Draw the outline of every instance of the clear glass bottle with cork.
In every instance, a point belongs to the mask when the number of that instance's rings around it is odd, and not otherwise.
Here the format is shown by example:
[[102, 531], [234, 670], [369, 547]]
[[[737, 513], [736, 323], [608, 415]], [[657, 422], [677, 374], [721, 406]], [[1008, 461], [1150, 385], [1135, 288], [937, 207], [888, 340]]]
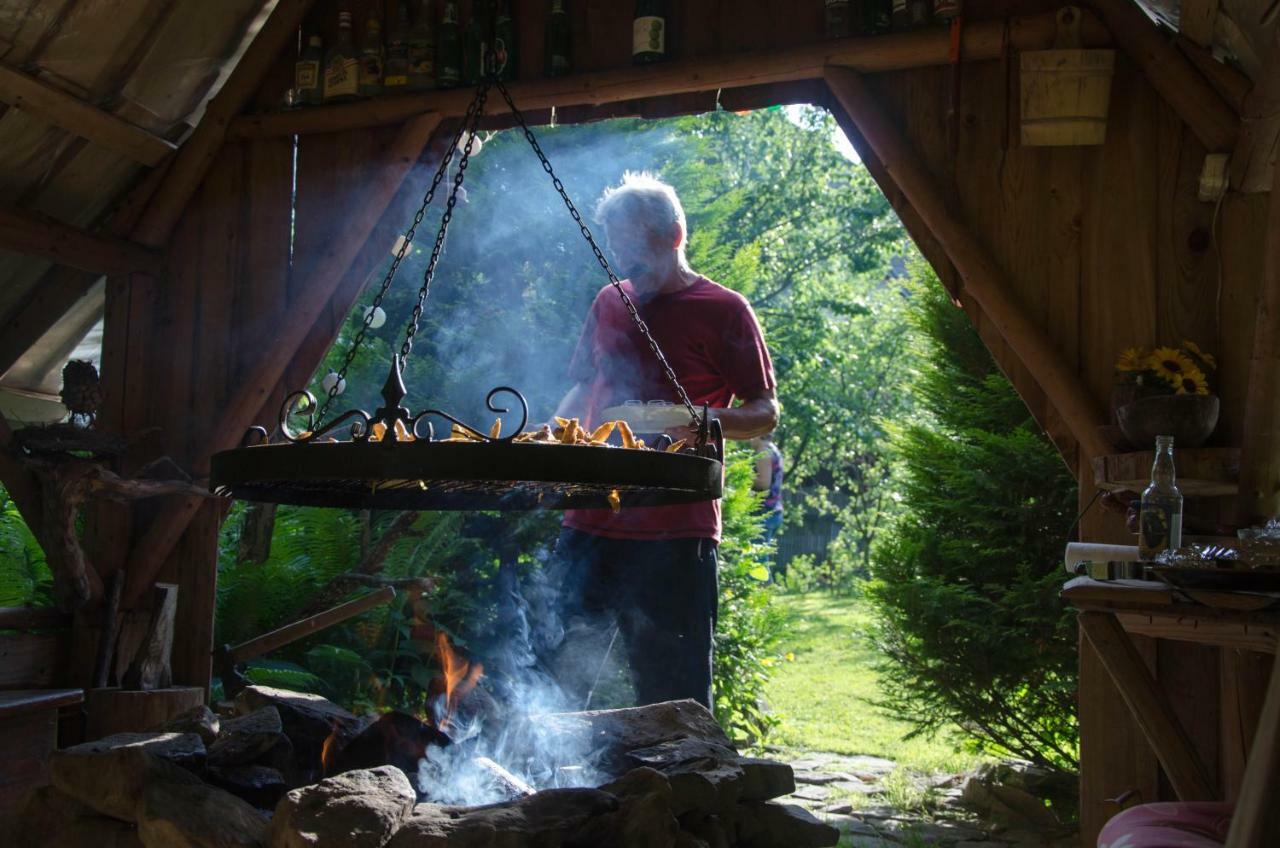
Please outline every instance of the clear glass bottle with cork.
[[1182, 533], [1183, 497], [1176, 485], [1176, 475], [1173, 457], [1173, 436], [1157, 436], [1155, 458], [1152, 469], [1151, 482], [1142, 494], [1139, 521], [1139, 558], [1144, 561], [1154, 561], [1163, 550], [1175, 550], [1181, 547]]

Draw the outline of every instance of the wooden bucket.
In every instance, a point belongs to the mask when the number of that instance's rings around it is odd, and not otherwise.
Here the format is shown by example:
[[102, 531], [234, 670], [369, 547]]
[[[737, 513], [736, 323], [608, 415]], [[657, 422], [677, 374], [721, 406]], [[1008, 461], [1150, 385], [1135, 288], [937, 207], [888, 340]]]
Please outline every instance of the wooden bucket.
[[1024, 51], [1020, 57], [1020, 92], [1021, 144], [1031, 146], [1099, 145], [1104, 142], [1115, 51], [1080, 49], [1079, 31], [1081, 13], [1077, 7], [1064, 7], [1058, 11], [1055, 50]]

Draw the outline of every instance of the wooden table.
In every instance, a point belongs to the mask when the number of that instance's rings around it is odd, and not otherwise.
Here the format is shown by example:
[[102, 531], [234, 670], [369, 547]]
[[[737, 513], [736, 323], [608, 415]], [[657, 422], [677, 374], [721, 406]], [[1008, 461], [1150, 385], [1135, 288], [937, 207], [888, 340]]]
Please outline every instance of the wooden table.
[[59, 708], [80, 704], [83, 699], [83, 691], [79, 689], [30, 689], [0, 691], [0, 767], [0, 815], [10, 809], [27, 791], [47, 783], [47, 761], [56, 744], [57, 716]]
[[1252, 593], [1173, 590], [1163, 584], [1140, 581], [1099, 581], [1079, 577], [1067, 583], [1061, 595], [1079, 611], [1080, 631], [1091, 644], [1163, 768], [1176, 795], [1182, 800], [1212, 800], [1222, 797], [1165, 694], [1131, 640], [1130, 634], [1274, 654], [1277, 650], [1277, 637], [1280, 632], [1280, 597]]

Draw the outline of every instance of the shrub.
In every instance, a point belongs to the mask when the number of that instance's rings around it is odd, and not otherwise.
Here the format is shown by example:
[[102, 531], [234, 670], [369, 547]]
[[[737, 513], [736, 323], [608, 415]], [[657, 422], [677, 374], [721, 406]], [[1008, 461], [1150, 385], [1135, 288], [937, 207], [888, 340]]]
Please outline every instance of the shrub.
[[868, 593], [876, 618], [871, 636], [885, 656], [881, 670], [887, 691], [880, 705], [911, 721], [919, 734], [957, 723], [978, 746], [1063, 770], [1076, 767], [1075, 678], [1075, 621], [1058, 597], [1062, 576], [1059, 557], [1077, 504], [1075, 482], [965, 318], [928, 274], [919, 274], [911, 323], [924, 355], [911, 387], [920, 405], [917, 419], [897, 427], [891, 437], [902, 462], [899, 483], [906, 510], [876, 547]]

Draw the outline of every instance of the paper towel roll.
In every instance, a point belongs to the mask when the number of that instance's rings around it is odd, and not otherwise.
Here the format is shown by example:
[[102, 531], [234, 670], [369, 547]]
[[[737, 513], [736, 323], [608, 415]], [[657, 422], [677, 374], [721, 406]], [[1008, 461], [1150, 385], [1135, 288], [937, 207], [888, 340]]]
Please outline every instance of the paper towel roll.
[[1076, 564], [1083, 562], [1105, 562], [1109, 561], [1126, 562], [1134, 562], [1138, 560], [1139, 551], [1137, 546], [1117, 545], [1096, 543], [1075, 542], [1067, 544], [1065, 552], [1065, 568], [1068, 573], [1074, 574]]

